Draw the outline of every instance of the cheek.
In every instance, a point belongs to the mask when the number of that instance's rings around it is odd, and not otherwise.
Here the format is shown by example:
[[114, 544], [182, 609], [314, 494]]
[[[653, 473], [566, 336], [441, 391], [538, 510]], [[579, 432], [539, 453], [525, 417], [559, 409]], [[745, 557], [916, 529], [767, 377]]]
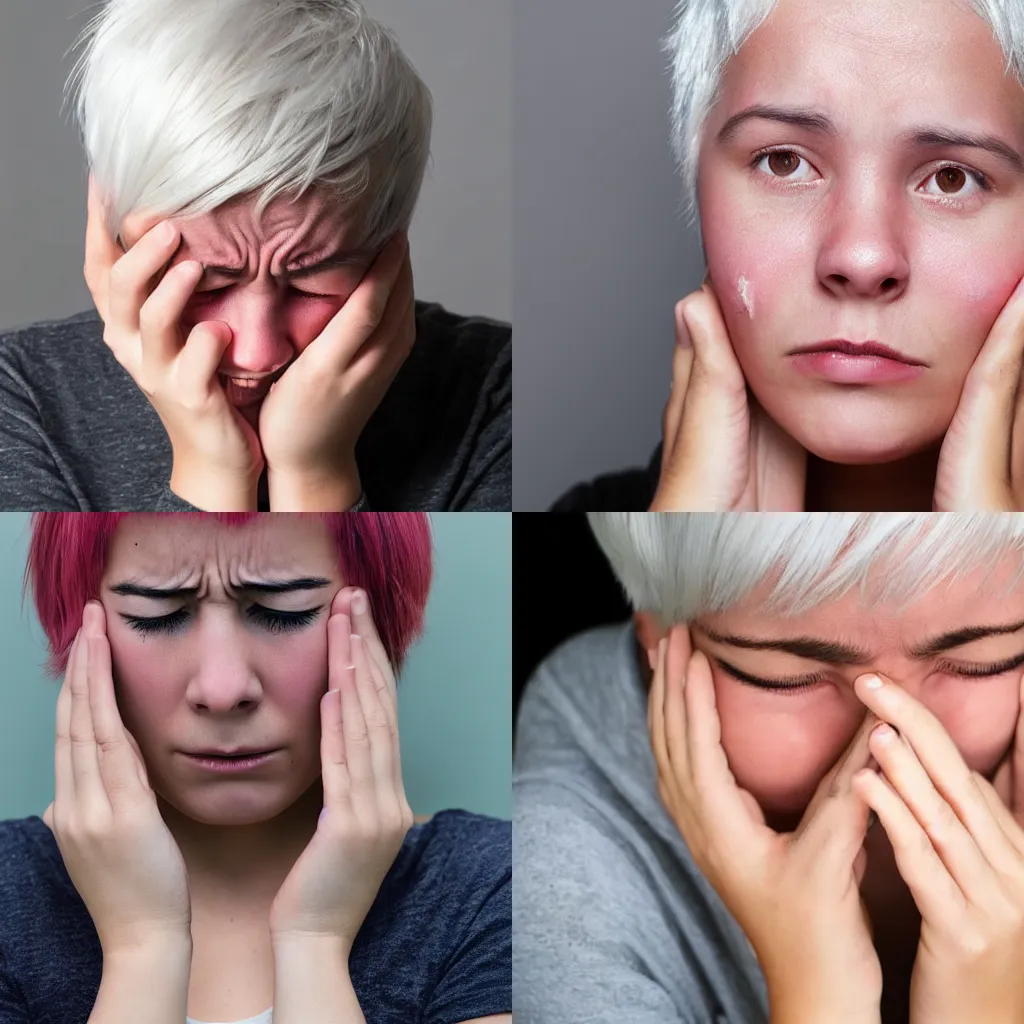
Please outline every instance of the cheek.
[[931, 328], [934, 348], [939, 351], [963, 356], [964, 360], [973, 361], [984, 343], [993, 325], [1019, 282], [1022, 271], [1018, 257], [1017, 264], [996, 252], [973, 246], [951, 246], [947, 244], [933, 255], [930, 250], [920, 262], [918, 277], [922, 294], [929, 298], [920, 312], [927, 328]]
[[182, 317], [182, 326], [186, 334], [199, 322], [218, 320], [228, 323], [235, 332], [236, 340], [244, 325], [249, 330], [257, 331], [269, 325], [274, 331], [284, 333], [300, 352], [322, 333], [344, 304], [343, 297], [315, 298], [291, 297], [275, 302], [251, 301], [248, 296], [227, 294], [210, 299], [194, 297], [185, 308]]
[[1019, 676], [1014, 675], [1007, 678], [950, 687], [949, 695], [929, 704], [930, 709], [938, 718], [956, 745], [969, 769], [985, 775], [994, 770], [1012, 743], [1020, 711], [1019, 700]]
[[716, 681], [717, 700], [722, 726], [722, 744], [738, 786], [749, 791], [767, 813], [799, 813], [807, 806], [819, 782], [853, 734], [857, 721], [856, 712], [827, 691], [792, 696], [763, 693], [726, 679]]

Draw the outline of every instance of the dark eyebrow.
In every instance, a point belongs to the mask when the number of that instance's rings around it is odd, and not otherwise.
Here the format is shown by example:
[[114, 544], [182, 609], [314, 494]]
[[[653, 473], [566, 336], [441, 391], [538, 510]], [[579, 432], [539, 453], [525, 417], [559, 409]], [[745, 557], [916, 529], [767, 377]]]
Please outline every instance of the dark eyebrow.
[[[250, 591], [263, 594], [278, 594], [296, 591], [318, 589], [330, 586], [331, 580], [319, 577], [303, 577], [285, 581], [275, 582], [241, 581], [235, 589]], [[198, 592], [199, 587], [163, 588], [151, 587], [128, 581], [112, 585], [109, 589], [114, 593], [123, 596], [135, 596], [152, 599], [163, 600], [178, 598], [195, 597]]]
[[[1008, 144], [996, 136], [951, 130], [940, 126], [921, 126], [910, 130], [901, 137], [902, 142], [930, 148], [951, 147], [976, 148], [991, 152], [1019, 173], [1024, 173], [1024, 158]], [[750, 119], [759, 118], [774, 121], [798, 127], [835, 138], [839, 135], [837, 127], [829, 117], [819, 112], [803, 108], [792, 108], [767, 105], [754, 105], [730, 117], [719, 132], [717, 138], [720, 144], [727, 144], [735, 137], [741, 125]]]
[[[867, 664], [871, 659], [870, 652], [842, 643], [810, 637], [800, 637], [772, 640], [754, 638], [720, 633], [692, 622], [691, 627], [697, 628], [713, 641], [735, 647], [756, 650], [777, 650], [803, 658], [838, 665], [856, 665]], [[907, 653], [912, 658], [923, 660], [949, 650], [990, 636], [1014, 633], [1024, 628], [1024, 621], [1004, 625], [967, 627], [943, 634], [911, 649]]]
[[[301, 258], [294, 267], [286, 269], [282, 276], [291, 279], [301, 279], [331, 270], [360, 265], [365, 259], [367, 254], [361, 250], [338, 251], [313, 262], [302, 263]], [[245, 268], [230, 267], [204, 263], [205, 274], [239, 279], [245, 272]]]
[[988, 151], [1008, 164], [1018, 173], [1024, 174], [1024, 157], [1000, 139], [994, 136], [947, 130], [940, 127], [923, 127], [909, 134], [910, 141], [921, 147], [953, 147], [976, 148]]

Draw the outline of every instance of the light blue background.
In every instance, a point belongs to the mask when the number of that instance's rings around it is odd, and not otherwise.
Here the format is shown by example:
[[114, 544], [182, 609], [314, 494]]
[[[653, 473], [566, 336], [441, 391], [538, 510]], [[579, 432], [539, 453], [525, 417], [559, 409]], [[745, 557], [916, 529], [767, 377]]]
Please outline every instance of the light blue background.
[[[435, 570], [423, 639], [410, 651], [398, 692], [403, 771], [409, 804], [419, 816], [454, 807], [510, 819], [511, 813], [511, 513], [435, 513], [431, 515], [435, 549]], [[29, 592], [22, 607], [21, 592], [29, 534], [29, 514], [0, 512], [0, 820], [43, 814], [54, 794], [53, 757], [56, 701], [61, 681], [49, 679], [43, 671], [47, 646]]]

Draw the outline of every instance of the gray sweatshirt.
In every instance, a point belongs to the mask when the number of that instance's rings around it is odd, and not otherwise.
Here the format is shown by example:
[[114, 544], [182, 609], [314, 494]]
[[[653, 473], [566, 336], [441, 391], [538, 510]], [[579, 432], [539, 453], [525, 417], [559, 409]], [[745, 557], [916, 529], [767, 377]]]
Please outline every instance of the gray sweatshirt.
[[[103, 324], [95, 309], [62, 320], [42, 322], [0, 335], [0, 510], [191, 511], [194, 507], [170, 492], [171, 448], [164, 427], [146, 397], [103, 342]], [[507, 510], [511, 508], [511, 328], [484, 318], [462, 318], [435, 304], [416, 303], [417, 343], [360, 438], [355, 452], [364, 494], [358, 510]], [[265, 472], [259, 486], [261, 511], [269, 511]]]
[[765, 980], [747, 938], [698, 868], [658, 796], [655, 765], [646, 725], [646, 693], [636, 660], [632, 624], [603, 627], [572, 638], [542, 662], [525, 689], [518, 722], [514, 768], [515, 818], [514, 822], [513, 1003], [517, 1024], [763, 1024], [769, 1019]]

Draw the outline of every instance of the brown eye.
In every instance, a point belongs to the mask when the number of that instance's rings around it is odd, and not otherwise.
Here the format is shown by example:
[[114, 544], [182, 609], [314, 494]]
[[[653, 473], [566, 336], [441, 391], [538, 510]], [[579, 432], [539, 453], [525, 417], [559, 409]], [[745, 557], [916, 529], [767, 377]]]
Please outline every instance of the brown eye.
[[800, 156], [790, 151], [774, 151], [767, 154], [769, 167], [773, 174], [779, 177], [785, 177], [790, 175], [799, 168]]
[[967, 176], [965, 171], [959, 167], [949, 166], [936, 172], [936, 179], [940, 189], [947, 194], [955, 194], [963, 190], [967, 183]]

